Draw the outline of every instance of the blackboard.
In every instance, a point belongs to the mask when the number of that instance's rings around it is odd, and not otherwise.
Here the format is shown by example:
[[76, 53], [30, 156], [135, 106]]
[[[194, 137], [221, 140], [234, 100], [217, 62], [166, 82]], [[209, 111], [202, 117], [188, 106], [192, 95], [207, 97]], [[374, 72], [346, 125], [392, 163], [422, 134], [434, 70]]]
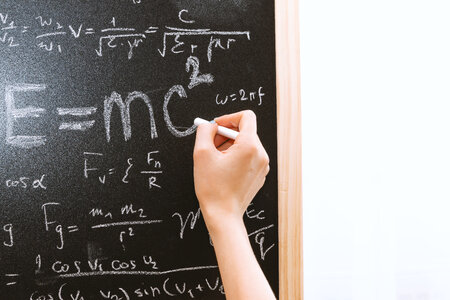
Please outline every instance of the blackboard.
[[252, 109], [258, 117], [258, 132], [271, 160], [271, 169], [265, 183], [244, 216], [253, 249], [274, 291], [278, 295], [278, 273], [277, 166], [274, 1], [228, 0], [111, 0], [27, 1], [7, 0], [0, 3], [0, 163], [0, 299], [225, 299], [213, 249], [195, 196], [192, 172], [192, 154], [195, 138], [194, 117], [209, 118], [245, 109]]

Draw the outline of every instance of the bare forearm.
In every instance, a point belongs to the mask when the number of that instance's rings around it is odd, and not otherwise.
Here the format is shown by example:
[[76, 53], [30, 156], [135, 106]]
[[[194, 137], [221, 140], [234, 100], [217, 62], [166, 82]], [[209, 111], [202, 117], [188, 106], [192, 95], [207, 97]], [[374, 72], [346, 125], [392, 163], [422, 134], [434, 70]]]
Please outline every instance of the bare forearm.
[[224, 218], [218, 221], [222, 223], [218, 226], [209, 224], [210, 233], [213, 243], [226, 295], [228, 300], [246, 300], [250, 299], [267, 300], [273, 300], [275, 297], [260, 267], [252, 250], [245, 226], [242, 220], [232, 220]]
[[[265, 182], [265, 178], [269, 171], [269, 158], [257, 135], [256, 116], [252, 111], [243, 111], [237, 113], [216, 118], [216, 124], [201, 124], [197, 129], [196, 139], [193, 156], [194, 162], [194, 181], [196, 193], [203, 215], [213, 242], [226, 295], [228, 300], [273, 300], [275, 297], [253, 253], [243, 221], [243, 216], [247, 207]], [[223, 137], [217, 136], [217, 123], [233, 130], [239, 129], [239, 134], [234, 141], [227, 141]]]

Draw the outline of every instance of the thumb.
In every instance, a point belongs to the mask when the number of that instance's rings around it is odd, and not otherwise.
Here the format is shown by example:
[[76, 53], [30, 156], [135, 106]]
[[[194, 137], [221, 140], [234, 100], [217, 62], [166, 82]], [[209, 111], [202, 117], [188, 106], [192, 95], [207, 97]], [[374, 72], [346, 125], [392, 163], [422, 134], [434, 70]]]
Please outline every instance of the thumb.
[[216, 124], [200, 124], [197, 128], [196, 138], [195, 143], [194, 150], [194, 154], [200, 152], [205, 153], [203, 152], [217, 151], [217, 150], [214, 143], [214, 139], [217, 133], [218, 125]]

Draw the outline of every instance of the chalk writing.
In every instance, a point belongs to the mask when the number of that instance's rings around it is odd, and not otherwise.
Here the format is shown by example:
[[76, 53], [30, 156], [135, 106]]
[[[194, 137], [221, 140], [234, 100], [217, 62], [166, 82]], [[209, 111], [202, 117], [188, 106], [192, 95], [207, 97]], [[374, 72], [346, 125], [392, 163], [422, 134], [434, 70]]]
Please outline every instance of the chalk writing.
[[[82, 39], [82, 37], [93, 38], [97, 39], [97, 47], [93, 50], [97, 57], [103, 57], [108, 50], [112, 51], [124, 47], [128, 48], [124, 52], [130, 61], [133, 57], [137, 48], [143, 45], [158, 33], [162, 33], [162, 47], [156, 50], [163, 57], [169, 54], [177, 55], [185, 53], [194, 54], [199, 48], [199, 44], [205, 44], [204, 53], [210, 63], [215, 50], [228, 51], [232, 49], [232, 45], [238, 42], [243, 38], [250, 42], [250, 31], [226, 31], [201, 28], [182, 28], [170, 26], [153, 26], [156, 24], [150, 24], [141, 28], [137, 28], [127, 25], [119, 26], [120, 18], [114, 16], [107, 22], [103, 28], [96, 28], [88, 23], [65, 24], [56, 18], [39, 15], [34, 18], [34, 22], [27, 20], [21, 20], [20, 25], [10, 18], [8, 13], [0, 13], [0, 29], [2, 33], [0, 37], [0, 42], [9, 48], [20, 47], [26, 47], [27, 43], [32, 40], [36, 48], [49, 53], [63, 54], [74, 47], [66, 44], [70, 41], [76, 42]], [[183, 9], [178, 12], [178, 19], [184, 26], [195, 24], [195, 19], [189, 16], [189, 10]], [[137, 4], [142, 0], [132, 0]], [[19, 43], [20, 38], [23, 42]]]
[[262, 105], [265, 94], [263, 92], [263, 88], [259, 87], [256, 91], [252, 91], [248, 92], [244, 89], [241, 89], [237, 92], [226, 95], [217, 94], [215, 100], [216, 104], [220, 105], [224, 105], [228, 103], [235, 102], [248, 101], [252, 102], [255, 101], [259, 106]]
[[[276, 94], [272, 85], [273, 69], [267, 70], [272, 55], [273, 19], [253, 8], [272, 6], [266, 3], [246, 4], [247, 0], [192, 3], [180, 1], [145, 0], [75, 1], [52, 3], [4, 0], [0, 8], [0, 52], [2, 60], [0, 92], [0, 113], [3, 117], [0, 128], [0, 166], [0, 295], [1, 299], [61, 300], [204, 299], [225, 299], [225, 294], [213, 248], [194, 192], [192, 150], [196, 128], [192, 121], [196, 117], [212, 118], [235, 110], [252, 109], [266, 121]], [[274, 267], [277, 259], [276, 242], [276, 190], [262, 190], [243, 214], [249, 238], [259, 263]], [[273, 137], [263, 131], [264, 138], [270, 142]]]
[[180, 222], [181, 227], [179, 237], [180, 235], [180, 239], [183, 239], [184, 234], [186, 227], [189, 221], [189, 226], [191, 230], [194, 229], [195, 226], [200, 217], [200, 209], [198, 209], [197, 212], [189, 212], [189, 213], [184, 219], [183, 216], [179, 213], [175, 213], [171, 216], [174, 217], [178, 217]]
[[[163, 174], [162, 163], [158, 157], [159, 151], [149, 151], [141, 160], [146, 162], [146, 166], [145, 169], [134, 170], [139, 168], [135, 166], [134, 158], [127, 158], [122, 167], [116, 166], [112, 166], [105, 168], [98, 167], [98, 165], [104, 165], [104, 161], [106, 158], [103, 153], [87, 152], [82, 153], [84, 157], [83, 162], [83, 177], [86, 179], [91, 179], [93, 178], [103, 185], [107, 183], [107, 179], [113, 176], [120, 180], [120, 184], [130, 184], [130, 177], [134, 177], [138, 176], [143, 177], [147, 177], [148, 187], [149, 191], [155, 188], [161, 189], [162, 187], [158, 182], [159, 175]], [[119, 176], [115, 176], [119, 174]]]

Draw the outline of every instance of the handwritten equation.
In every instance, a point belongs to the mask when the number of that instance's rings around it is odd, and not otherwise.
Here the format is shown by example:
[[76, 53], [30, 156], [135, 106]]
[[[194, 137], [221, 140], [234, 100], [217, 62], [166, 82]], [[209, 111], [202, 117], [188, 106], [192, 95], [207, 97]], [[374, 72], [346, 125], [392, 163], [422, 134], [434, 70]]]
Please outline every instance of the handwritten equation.
[[[191, 266], [179, 268], [169, 268], [161, 266], [159, 259], [150, 253], [146, 255], [137, 256], [98, 258], [87, 259], [53, 260], [36, 253], [34, 267], [35, 281], [44, 287], [49, 280], [60, 282], [56, 289], [52, 292], [33, 291], [30, 295], [30, 299], [52, 299], [53, 295], [67, 295], [56, 299], [83, 299], [83, 291], [79, 289], [69, 289], [74, 279], [130, 276], [137, 277], [139, 281], [145, 278], [166, 276], [161, 286], [149, 286], [130, 289], [129, 287], [119, 287], [114, 290], [97, 289], [101, 299], [116, 299], [112, 295], [126, 296], [139, 298], [145, 296], [154, 297], [164, 294], [171, 296], [184, 295], [194, 298], [203, 292], [209, 291], [224, 292], [218, 276], [211, 281], [207, 278], [187, 288], [185, 282], [175, 282], [169, 275], [174, 274], [218, 269], [217, 265], [209, 265]], [[48, 234], [48, 238], [53, 240], [53, 250], [58, 251], [71, 250], [67, 243], [67, 239], [79, 239], [82, 231], [96, 231], [101, 230], [110, 235], [115, 235], [120, 246], [125, 253], [127, 249], [127, 243], [139, 234], [138, 227], [145, 226], [160, 226], [165, 222], [170, 222], [178, 225], [178, 238], [182, 240], [190, 237], [187, 231], [194, 231], [198, 226], [201, 216], [200, 209], [184, 214], [177, 211], [167, 218], [157, 219], [149, 217], [152, 212], [131, 203], [127, 204], [117, 209], [112, 210], [100, 207], [94, 207], [85, 211], [91, 222], [80, 224], [65, 224], [61, 214], [64, 210], [63, 204], [56, 202], [49, 202], [42, 205], [42, 227]], [[266, 232], [275, 228], [273, 223], [248, 233], [249, 238], [259, 250], [258, 258], [263, 261], [275, 246], [274, 241], [270, 242], [266, 241]], [[15, 249], [15, 232], [18, 228], [12, 224], [4, 224], [0, 235], [2, 243], [0, 247]], [[21, 273], [6, 272], [0, 275], [0, 286], [11, 288], [20, 284], [23, 277]], [[266, 217], [263, 209], [255, 209], [252, 203], [245, 213], [245, 218], [251, 221], [264, 221]]]
[[[85, 23], [75, 24], [66, 24], [55, 18], [40, 16], [36, 16], [30, 21], [15, 20], [9, 13], [0, 12], [0, 43], [8, 48], [29, 47], [30, 43], [35, 48], [42, 51], [61, 54], [70, 52], [74, 44], [78, 42], [81, 47], [86, 47], [90, 40], [96, 40], [96, 47], [90, 51], [98, 57], [102, 57], [110, 51], [122, 50], [129, 60], [133, 58], [137, 49], [142, 46], [155, 48], [155, 54], [159, 54], [163, 58], [169, 55], [176, 55], [185, 54], [198, 56], [197, 52], [201, 52], [211, 62], [216, 51], [227, 51], [232, 50], [235, 44], [251, 40], [250, 31], [226, 31], [207, 28], [184, 28], [169, 26], [157, 26], [150, 24], [144, 28], [137, 28], [120, 24], [118, 18], [114, 17], [102, 28], [96, 28]], [[179, 21], [186, 25], [196, 23], [192, 20], [186, 21], [183, 16], [189, 11], [184, 9], [178, 13]]]
[[[150, 138], [154, 139], [158, 137], [157, 127], [154, 114], [153, 101], [147, 94], [139, 91], [130, 92], [125, 99], [118, 93], [114, 91], [103, 102], [103, 107], [58, 107], [52, 112], [68, 120], [60, 122], [58, 130], [65, 132], [85, 132], [93, 128], [97, 121], [94, 117], [98, 113], [103, 113], [103, 118], [106, 142], [111, 142], [111, 134], [112, 114], [114, 108], [119, 109], [124, 141], [131, 140], [132, 133], [130, 107], [133, 102], [142, 101], [147, 107], [150, 120], [148, 125], [150, 130]], [[27, 149], [46, 145], [47, 137], [43, 135], [15, 135], [15, 128], [21, 119], [32, 118], [41, 118], [49, 112], [46, 108], [33, 106], [16, 107], [16, 94], [27, 93], [38, 93], [46, 90], [47, 86], [43, 84], [18, 84], [6, 86], [5, 90], [6, 122], [6, 143], [12, 146]], [[176, 95], [181, 98], [188, 98], [187, 91], [202, 85], [211, 85], [215, 80], [213, 74], [201, 74], [200, 69], [200, 61], [197, 57], [189, 56], [184, 69], [189, 75], [190, 81], [186, 88], [178, 84], [169, 89], [164, 97], [163, 113], [165, 124], [170, 132], [178, 138], [189, 136], [195, 132], [195, 125], [185, 128], [175, 125], [171, 117], [168, 107], [172, 99]], [[217, 105], [224, 105], [228, 102], [241, 101], [257, 102], [260, 106], [265, 95], [261, 86], [257, 91], [247, 93], [243, 88], [237, 93], [223, 97], [218, 94], [215, 101]]]
[[[274, 154], [276, 139], [268, 131], [275, 106], [273, 43], [273, 18], [265, 11], [252, 11], [273, 5], [268, 2], [255, 4], [218, 1], [221, 3], [139, 0], [112, 0], [104, 2], [80, 1], [53, 3], [7, 1], [0, 6], [0, 50], [4, 64], [0, 89], [0, 151], [2, 172], [0, 181], [0, 299], [64, 300], [199, 299], [224, 299], [225, 293], [214, 254], [214, 249], [197, 202], [192, 181], [192, 139], [185, 138], [195, 134], [196, 127], [190, 119], [194, 115], [206, 118], [248, 108], [254, 109], [261, 121], [258, 128]], [[277, 257], [276, 190], [273, 186], [261, 192], [245, 211], [244, 218], [250, 243], [270, 282], [276, 284]], [[268, 182], [277, 182], [268, 175]], [[211, 7], [218, 10], [210, 15]]]
[[[108, 178], [115, 176], [119, 179], [121, 184], [128, 184], [131, 172], [134, 172], [137, 167], [134, 161], [136, 159], [131, 157], [127, 158], [125, 167], [120, 170], [116, 167], [100, 168], [96, 166], [96, 162], [102, 161], [103, 153], [87, 152], [83, 152], [84, 158], [83, 171], [85, 180], [93, 178], [102, 184], [105, 184]], [[144, 170], [138, 170], [137, 173], [148, 178], [148, 189], [151, 190], [156, 188], [160, 189], [162, 188], [158, 181], [158, 177], [163, 173], [161, 160], [157, 159], [159, 151], [152, 151], [147, 153], [146, 158], [146, 164], [148, 168]]]

